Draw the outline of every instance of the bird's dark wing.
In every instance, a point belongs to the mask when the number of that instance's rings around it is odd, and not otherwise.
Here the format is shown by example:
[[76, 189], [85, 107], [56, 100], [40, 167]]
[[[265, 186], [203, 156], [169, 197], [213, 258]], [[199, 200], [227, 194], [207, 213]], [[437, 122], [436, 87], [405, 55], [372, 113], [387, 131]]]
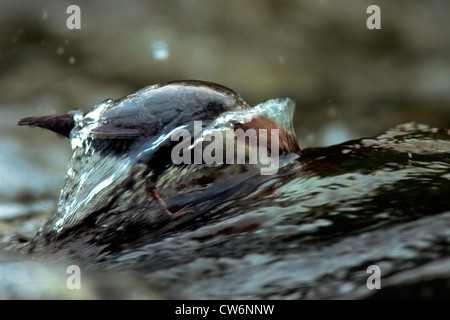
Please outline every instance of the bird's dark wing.
[[153, 87], [148, 87], [115, 102], [115, 104], [103, 113], [100, 120], [101, 124], [92, 131], [92, 137], [102, 139], [134, 139], [165, 134], [179, 126], [188, 124], [198, 120], [208, 120], [213, 119], [224, 112], [236, 109], [239, 104], [237, 97], [233, 94], [224, 90], [220, 92], [216, 87], [202, 86], [197, 82], [194, 86], [189, 83], [174, 83], [169, 86]]
[[28, 126], [35, 127], [35, 126], [50, 130], [62, 136], [69, 138], [70, 133], [72, 129], [73, 129], [75, 125], [74, 121], [73, 116], [69, 114], [63, 115], [40, 116], [36, 117], [29, 117], [19, 120], [17, 124], [20, 126]]

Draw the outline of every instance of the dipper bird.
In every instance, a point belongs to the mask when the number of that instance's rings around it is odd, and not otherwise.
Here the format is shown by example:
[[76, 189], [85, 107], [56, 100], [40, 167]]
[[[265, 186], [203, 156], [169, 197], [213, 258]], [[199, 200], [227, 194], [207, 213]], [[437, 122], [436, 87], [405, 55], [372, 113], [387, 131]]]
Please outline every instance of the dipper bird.
[[[133, 155], [134, 163], [147, 168], [141, 177], [148, 177], [148, 172], [152, 173], [146, 182], [146, 189], [156, 201], [160, 203], [167, 215], [173, 215], [156, 190], [156, 183], [161, 173], [174, 164], [171, 158], [171, 151], [176, 142], [171, 140], [169, 136], [178, 128], [183, 128], [192, 133], [194, 121], [201, 121], [204, 129], [222, 114], [233, 111], [242, 111], [252, 109], [235, 91], [221, 85], [204, 81], [184, 80], [149, 86], [118, 100], [106, 100], [85, 115], [78, 111], [62, 115], [41, 116], [24, 118], [19, 121], [17, 125], [45, 128], [71, 140], [73, 149], [82, 148], [84, 154], [106, 157], [127, 157]], [[257, 115], [247, 122], [233, 124], [234, 128], [249, 129], [279, 129], [279, 154], [295, 153], [301, 154], [296, 138], [275, 121], [262, 115]], [[93, 191], [86, 193], [85, 198], [93, 196], [100, 191], [92, 187]], [[80, 180], [83, 176], [79, 171], [77, 178], [72, 171], [71, 178]], [[110, 184], [111, 176], [107, 182], [103, 181], [102, 186]], [[133, 179], [130, 178], [128, 188], [132, 187]], [[77, 181], [76, 185], [78, 189], [81, 182]], [[81, 168], [80, 170], [89, 170], [89, 168]], [[74, 204], [77, 208], [81, 204]]]

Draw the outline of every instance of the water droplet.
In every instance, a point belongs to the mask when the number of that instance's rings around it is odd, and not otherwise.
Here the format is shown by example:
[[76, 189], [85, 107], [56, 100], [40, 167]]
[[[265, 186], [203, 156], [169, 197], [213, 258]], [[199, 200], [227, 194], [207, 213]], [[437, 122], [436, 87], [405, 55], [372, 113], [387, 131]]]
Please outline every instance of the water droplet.
[[57, 54], [59, 55], [63, 55], [64, 53], [64, 48], [62, 47], [58, 47], [57, 50]]
[[167, 59], [169, 55], [169, 51], [165, 42], [161, 41], [156, 41], [152, 43], [152, 50], [153, 58], [156, 60], [163, 60]]
[[73, 63], [74, 65], [76, 61], [74, 57], [70, 57], [69, 59], [69, 63], [73, 65]]
[[337, 114], [337, 109], [334, 107], [330, 107], [327, 112], [327, 115], [330, 117], [335, 117]]
[[285, 63], [285, 61], [284, 57], [280, 56], [279, 57], [278, 59], [280, 63]]
[[42, 19], [45, 20], [47, 19], [48, 15], [49, 14], [45, 11], [42, 11]]
[[309, 133], [306, 137], [306, 142], [310, 144], [314, 143], [316, 139], [315, 135], [311, 133]]

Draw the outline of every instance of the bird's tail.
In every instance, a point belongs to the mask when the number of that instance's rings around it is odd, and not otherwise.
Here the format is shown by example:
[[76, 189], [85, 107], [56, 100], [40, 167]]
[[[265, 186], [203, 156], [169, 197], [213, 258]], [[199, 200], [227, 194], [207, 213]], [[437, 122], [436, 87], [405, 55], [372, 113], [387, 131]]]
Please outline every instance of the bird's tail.
[[75, 125], [74, 121], [73, 116], [69, 114], [63, 115], [53, 115], [49, 116], [29, 117], [19, 120], [17, 124], [20, 126], [28, 126], [35, 127], [35, 126], [47, 129], [65, 137], [69, 138], [71, 130], [73, 129]]

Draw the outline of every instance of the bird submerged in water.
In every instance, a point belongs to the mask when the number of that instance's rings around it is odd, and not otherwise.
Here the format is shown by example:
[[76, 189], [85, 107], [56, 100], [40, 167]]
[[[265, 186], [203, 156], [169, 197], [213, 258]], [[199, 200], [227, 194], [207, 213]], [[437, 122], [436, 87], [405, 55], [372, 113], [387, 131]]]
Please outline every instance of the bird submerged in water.
[[[193, 132], [194, 128], [194, 121], [201, 121], [202, 128], [206, 129], [221, 115], [232, 112], [245, 112], [252, 109], [236, 92], [221, 85], [202, 81], [185, 80], [154, 85], [140, 90], [119, 100], [106, 100], [85, 115], [78, 111], [63, 115], [40, 116], [24, 118], [19, 121], [18, 125], [45, 128], [70, 139], [74, 152], [64, 188], [61, 193], [57, 213], [47, 224], [52, 224], [54, 230], [60, 230], [67, 225], [72, 225], [77, 221], [86, 216], [93, 212], [98, 212], [106, 210], [130, 189], [138, 189], [137, 185], [144, 184], [143, 189], [160, 204], [167, 215], [172, 217], [172, 213], [156, 189], [158, 181], [165, 171], [181, 166], [174, 165], [171, 156], [172, 149], [178, 142], [170, 140], [170, 136], [178, 127]], [[279, 155], [294, 154], [300, 155], [300, 150], [295, 136], [278, 123], [265, 115], [255, 114], [249, 119], [232, 121], [232, 129], [254, 130], [267, 129], [269, 133], [273, 129], [277, 129], [279, 133], [278, 137]], [[116, 162], [104, 162], [112, 157]]]

